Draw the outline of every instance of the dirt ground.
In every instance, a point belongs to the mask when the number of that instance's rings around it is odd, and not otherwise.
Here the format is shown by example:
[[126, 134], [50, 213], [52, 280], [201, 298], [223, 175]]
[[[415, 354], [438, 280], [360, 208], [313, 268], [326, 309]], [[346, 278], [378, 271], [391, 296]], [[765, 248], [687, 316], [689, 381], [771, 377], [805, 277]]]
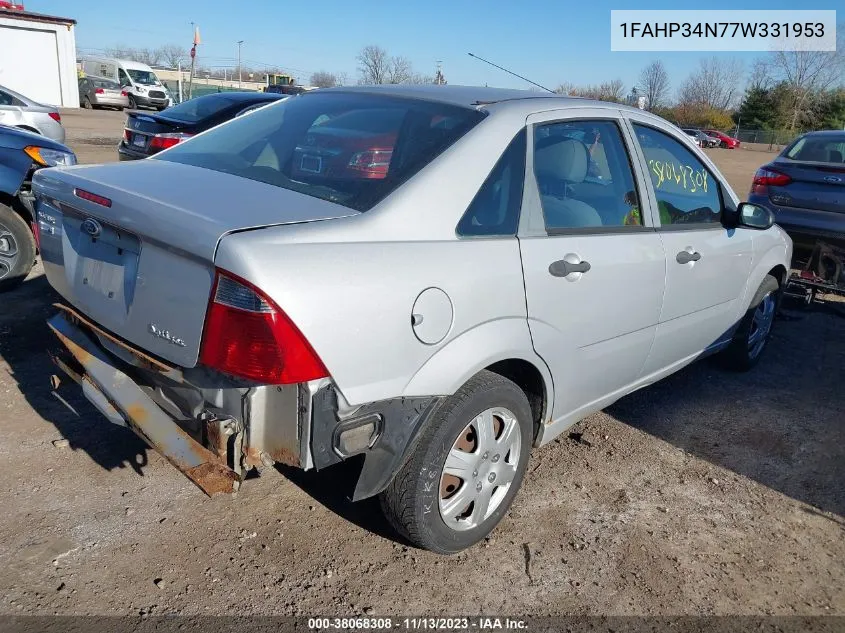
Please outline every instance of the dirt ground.
[[[0, 298], [0, 562], [0, 614], [96, 614], [453, 615], [457, 614], [748, 615], [845, 615], [845, 320], [825, 309], [795, 310], [777, 322], [769, 349], [758, 368], [747, 374], [728, 374], [708, 361], [700, 362], [576, 425], [572, 433], [533, 453], [526, 480], [511, 512], [487, 542], [454, 557], [434, 556], [396, 540], [372, 500], [354, 505], [346, 500], [354, 474], [354, 464], [311, 474], [273, 468], [246, 482], [237, 495], [210, 499], [127, 430], [108, 424], [74, 389], [64, 392], [74, 414], [50, 393], [47, 319], [55, 298], [38, 267], [23, 287]], [[114, 160], [124, 117], [120, 113], [63, 112], [69, 142], [83, 162]], [[754, 169], [769, 157], [761, 152], [711, 151], [739, 194], [744, 197]]]

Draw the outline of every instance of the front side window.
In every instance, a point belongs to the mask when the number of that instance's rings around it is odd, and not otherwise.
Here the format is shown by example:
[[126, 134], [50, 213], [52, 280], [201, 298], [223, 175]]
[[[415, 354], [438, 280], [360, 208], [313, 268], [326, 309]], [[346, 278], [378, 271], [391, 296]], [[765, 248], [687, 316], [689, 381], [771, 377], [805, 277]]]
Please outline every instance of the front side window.
[[324, 199], [361, 211], [367, 211], [425, 166], [484, 118], [485, 114], [475, 109], [428, 101], [371, 94], [316, 91], [290, 98], [224, 124], [158, 155], [155, 159], [182, 163], [231, 174]]
[[630, 161], [618, 126], [613, 121], [596, 120], [592, 121], [567, 121], [536, 126], [534, 134], [534, 171], [540, 193], [546, 227], [549, 232], [577, 229], [642, 226], [642, 216]]
[[658, 204], [661, 226], [700, 224], [720, 225], [722, 207], [719, 184], [699, 159], [681, 143], [667, 134], [646, 126], [634, 124], [635, 134], [645, 156]]
[[474, 198], [458, 225], [457, 231], [460, 236], [511, 236], [516, 235], [523, 193], [526, 147], [526, 133], [524, 128], [511, 142]]
[[118, 70], [119, 81], [120, 85], [124, 87], [131, 85], [131, 81], [126, 73], [122, 68]]

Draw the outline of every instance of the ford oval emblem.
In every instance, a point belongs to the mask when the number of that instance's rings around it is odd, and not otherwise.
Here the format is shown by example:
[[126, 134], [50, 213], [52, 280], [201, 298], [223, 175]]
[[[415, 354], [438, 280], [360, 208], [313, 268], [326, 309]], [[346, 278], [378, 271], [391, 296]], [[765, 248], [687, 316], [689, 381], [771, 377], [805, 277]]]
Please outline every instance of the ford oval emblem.
[[834, 176], [828, 176], [823, 178], [824, 181], [830, 183], [837, 183], [841, 182], [842, 179], [838, 177]]
[[87, 218], [82, 222], [81, 226], [81, 230], [92, 237], [97, 237], [101, 234], [102, 230], [101, 224], [92, 218]]

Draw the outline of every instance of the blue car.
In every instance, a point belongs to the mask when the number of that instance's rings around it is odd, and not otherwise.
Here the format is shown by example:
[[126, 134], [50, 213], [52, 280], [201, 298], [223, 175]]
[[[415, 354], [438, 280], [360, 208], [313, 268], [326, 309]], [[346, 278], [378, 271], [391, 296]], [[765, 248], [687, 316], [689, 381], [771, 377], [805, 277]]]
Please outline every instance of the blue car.
[[0, 292], [16, 286], [26, 278], [35, 261], [37, 246], [34, 235], [35, 221], [31, 183], [33, 173], [39, 168], [74, 165], [77, 161], [73, 152], [66, 146], [43, 136], [16, 128], [0, 125]]
[[792, 237], [797, 251], [805, 252], [812, 249], [816, 241], [820, 240], [839, 246], [845, 246], [845, 131], [819, 131], [808, 133], [798, 137], [771, 162], [761, 167], [755, 174], [748, 200], [751, 203], [768, 208], [774, 213], [776, 222]]

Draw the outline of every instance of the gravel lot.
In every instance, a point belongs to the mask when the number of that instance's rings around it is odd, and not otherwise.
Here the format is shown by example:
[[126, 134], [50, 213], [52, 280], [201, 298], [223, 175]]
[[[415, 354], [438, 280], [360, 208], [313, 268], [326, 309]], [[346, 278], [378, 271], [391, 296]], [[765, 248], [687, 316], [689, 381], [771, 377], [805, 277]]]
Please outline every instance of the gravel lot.
[[[727, 374], [705, 360], [586, 419], [553, 444], [534, 452], [524, 486], [509, 516], [487, 542], [455, 557], [434, 556], [397, 541], [371, 501], [353, 505], [345, 499], [353, 473], [351, 465], [315, 474], [272, 469], [247, 482], [235, 496], [209, 499], [128, 431], [107, 424], [81, 397], [66, 393], [76, 416], [50, 394], [46, 319], [55, 298], [38, 267], [23, 287], [0, 298], [0, 508], [0, 614], [337, 614], [578, 614], [651, 615], [708, 614], [845, 615], [845, 373], [845, 320], [823, 309], [792, 312], [794, 318], [779, 320], [762, 364], [749, 374]], [[64, 111], [69, 143], [83, 162], [114, 161], [125, 115], [115, 112]], [[755, 168], [770, 156], [759, 152], [712, 150], [712, 154], [742, 197]]]

